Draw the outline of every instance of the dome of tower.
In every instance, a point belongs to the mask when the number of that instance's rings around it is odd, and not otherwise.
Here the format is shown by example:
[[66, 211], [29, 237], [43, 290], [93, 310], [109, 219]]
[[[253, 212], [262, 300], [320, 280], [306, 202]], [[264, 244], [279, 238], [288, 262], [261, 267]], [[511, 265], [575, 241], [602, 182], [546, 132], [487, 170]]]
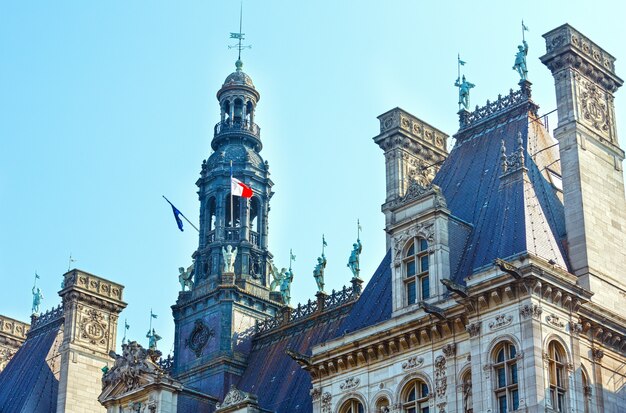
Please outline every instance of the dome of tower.
[[237, 60], [236, 65], [236, 71], [227, 76], [224, 82], [222, 87], [242, 85], [240, 86], [246, 86], [254, 88], [254, 85], [250, 76], [243, 72], [242, 69], [243, 64], [241, 60]]

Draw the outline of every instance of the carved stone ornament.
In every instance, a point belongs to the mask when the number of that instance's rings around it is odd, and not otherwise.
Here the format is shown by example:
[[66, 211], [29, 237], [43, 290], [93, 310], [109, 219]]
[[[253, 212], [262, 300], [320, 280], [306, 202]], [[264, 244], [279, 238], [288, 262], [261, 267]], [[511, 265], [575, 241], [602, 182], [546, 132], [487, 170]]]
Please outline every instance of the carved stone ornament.
[[436, 393], [438, 398], [444, 397], [447, 389], [446, 364], [446, 359], [442, 356], [438, 356], [435, 360], [435, 387]]
[[475, 322], [477, 323], [468, 324], [466, 327], [466, 331], [469, 333], [470, 337], [475, 337], [479, 335], [480, 334], [481, 326], [481, 322]]
[[591, 351], [593, 360], [597, 362], [600, 362], [604, 355], [604, 353], [602, 349], [596, 348], [592, 348]]
[[200, 357], [204, 348], [208, 342], [210, 338], [214, 336], [214, 331], [206, 326], [202, 320], [198, 319], [195, 322], [194, 328], [185, 343], [194, 353], [196, 357]]
[[103, 388], [123, 382], [125, 391], [133, 390], [141, 386], [141, 382], [140, 378], [146, 376], [154, 376], [157, 380], [166, 375], [153, 360], [152, 351], [145, 349], [134, 340], [126, 344], [122, 344], [122, 355], [119, 355], [112, 351], [109, 352], [109, 356], [115, 360], [114, 364], [104, 375], [102, 379]]
[[86, 313], [82, 315], [80, 325], [80, 338], [87, 341], [91, 344], [96, 345], [106, 345], [109, 336], [108, 329], [108, 324], [104, 320], [104, 315], [96, 310], [90, 308]]
[[585, 121], [596, 129], [604, 133], [609, 132], [608, 114], [607, 104], [603, 101], [604, 97], [604, 93], [600, 91], [596, 85], [588, 81], [583, 81], [581, 87], [580, 101], [582, 116]]
[[508, 315], [499, 315], [495, 317], [495, 320], [489, 323], [489, 328], [492, 330], [499, 329], [508, 326], [512, 321], [512, 316]]
[[438, 403], [437, 406], [439, 410], [438, 409], [438, 413], [446, 413], [445, 406], [446, 408], [447, 402], [440, 402], [442, 403]]
[[345, 391], [354, 388], [358, 386], [360, 382], [360, 378], [346, 378], [344, 382], [340, 384], [340, 386], [341, 390]]
[[442, 348], [442, 351], [445, 357], [448, 358], [452, 357], [456, 355], [456, 344], [454, 343], [452, 343], [447, 345]]
[[423, 365], [424, 359], [421, 357], [420, 357], [415, 356], [411, 357], [407, 360], [403, 362], [401, 366], [404, 371], [409, 370], [411, 370], [419, 367]]
[[583, 331], [583, 327], [581, 323], [574, 323], [570, 322], [569, 324], [571, 333], [575, 336], [579, 336], [582, 331]]
[[563, 328], [565, 327], [565, 323], [555, 314], [551, 314], [547, 316], [546, 317], [546, 322], [549, 324], [558, 328]]
[[310, 394], [313, 402], [317, 401], [320, 399], [321, 395], [321, 389], [319, 388], [313, 388], [310, 390]]
[[330, 413], [331, 411], [331, 405], [332, 397], [331, 393], [327, 392], [325, 392], [322, 396], [321, 400], [322, 404], [322, 408], [321, 409], [322, 413]]
[[531, 317], [535, 319], [539, 319], [543, 310], [542, 310], [541, 306], [540, 306], [536, 304], [527, 304], [520, 308], [520, 316], [525, 319]]
[[216, 410], [221, 409], [238, 404], [239, 403], [249, 401], [255, 401], [251, 394], [242, 391], [238, 389], [232, 384], [229, 391], [226, 395], [222, 403], [216, 403]]
[[416, 225], [405, 231], [395, 236], [393, 240], [394, 256], [394, 264], [396, 267], [400, 265], [402, 261], [403, 250], [406, 243], [411, 239], [417, 237], [421, 237], [425, 239], [430, 243], [434, 243], [434, 224], [431, 222]]

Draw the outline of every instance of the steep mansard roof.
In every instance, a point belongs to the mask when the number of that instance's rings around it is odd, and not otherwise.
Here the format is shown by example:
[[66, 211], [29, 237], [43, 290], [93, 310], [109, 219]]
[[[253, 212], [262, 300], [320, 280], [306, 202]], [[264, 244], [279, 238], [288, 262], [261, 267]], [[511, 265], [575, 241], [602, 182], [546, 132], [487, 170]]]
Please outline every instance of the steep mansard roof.
[[312, 347], [341, 335], [345, 332], [359, 329], [364, 326], [374, 324], [389, 318], [391, 313], [391, 296], [390, 253], [387, 254], [357, 301], [342, 308], [327, 310], [328, 317], [312, 318], [284, 331], [277, 330], [270, 335], [262, 337], [255, 342], [248, 358], [247, 369], [236, 387], [243, 391], [256, 394], [261, 407], [279, 413], [310, 413], [312, 409], [312, 401], [309, 392], [311, 388], [311, 379], [309, 373], [302, 369], [285, 351], [289, 349], [305, 355], [310, 355]]
[[0, 375], [0, 411], [4, 412], [25, 413], [55, 413], [57, 408], [58, 376], [60, 361], [57, 347], [62, 339], [62, 330], [63, 318], [59, 318], [38, 328], [34, 326], [29, 333], [26, 340]]
[[[434, 183], [440, 186], [452, 215], [471, 225], [470, 235], [462, 248], [450, 248], [451, 260], [459, 264], [452, 268], [451, 278], [460, 283], [477, 269], [491, 265], [496, 258], [509, 258], [528, 252], [567, 269], [568, 263], [564, 242], [565, 230], [563, 206], [547, 176], [547, 168], [560, 172], [558, 163], [554, 163], [553, 159], [558, 159], [558, 148], [554, 147], [550, 136], [530, 109], [523, 106], [502, 113], [489, 123], [456, 134], [457, 143], [435, 178]], [[501, 142], [503, 141], [509, 156], [518, 150], [518, 134], [521, 134], [527, 179], [505, 179], [502, 164]]]

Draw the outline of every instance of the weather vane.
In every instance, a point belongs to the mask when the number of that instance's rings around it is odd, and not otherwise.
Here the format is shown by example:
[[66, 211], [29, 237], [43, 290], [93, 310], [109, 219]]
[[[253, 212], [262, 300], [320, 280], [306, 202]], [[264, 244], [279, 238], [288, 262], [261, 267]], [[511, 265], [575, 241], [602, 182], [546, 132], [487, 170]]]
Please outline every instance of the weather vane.
[[238, 40], [238, 44], [234, 45], [229, 45], [228, 48], [231, 49], [238, 49], [238, 61], [242, 60], [241, 59], [241, 51], [244, 49], [249, 49], [253, 46], [249, 45], [242, 45], [242, 42], [245, 38], [245, 33], [242, 32], [242, 14], [243, 6], [241, 1], [240, 10], [240, 23], [239, 32], [235, 33], [231, 32], [229, 38]]

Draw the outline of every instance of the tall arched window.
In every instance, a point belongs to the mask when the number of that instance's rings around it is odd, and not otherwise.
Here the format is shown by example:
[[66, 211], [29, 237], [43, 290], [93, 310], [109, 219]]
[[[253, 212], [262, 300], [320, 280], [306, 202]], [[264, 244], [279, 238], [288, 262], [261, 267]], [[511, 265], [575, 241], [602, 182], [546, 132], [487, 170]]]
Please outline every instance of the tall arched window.
[[208, 231], [212, 231], [215, 229], [216, 217], [216, 201], [214, 197], [210, 197], [208, 201]]
[[237, 122], [241, 122], [243, 119], [243, 102], [240, 98], [236, 98], [234, 102], [234, 121]]
[[548, 346], [548, 371], [550, 394], [551, 401], [553, 410], [559, 412], [565, 412], [565, 405], [566, 381], [567, 379], [565, 367], [565, 353], [561, 345], [555, 341], [551, 341]]
[[340, 407], [339, 413], [364, 413], [364, 409], [363, 404], [359, 401], [355, 399], [351, 399], [347, 401]]
[[402, 404], [403, 412], [410, 413], [429, 413], [428, 400], [429, 390], [427, 384], [421, 380], [414, 380], [407, 385], [403, 391]]
[[495, 379], [495, 393], [497, 404], [498, 413], [505, 413], [519, 409], [518, 373], [517, 366], [516, 349], [514, 345], [508, 342], [503, 342], [496, 348], [493, 366]]
[[406, 295], [407, 304], [410, 305], [426, 299], [430, 297], [429, 261], [428, 244], [426, 240], [422, 238], [415, 238], [410, 244], [406, 251], [403, 263], [404, 270]]

